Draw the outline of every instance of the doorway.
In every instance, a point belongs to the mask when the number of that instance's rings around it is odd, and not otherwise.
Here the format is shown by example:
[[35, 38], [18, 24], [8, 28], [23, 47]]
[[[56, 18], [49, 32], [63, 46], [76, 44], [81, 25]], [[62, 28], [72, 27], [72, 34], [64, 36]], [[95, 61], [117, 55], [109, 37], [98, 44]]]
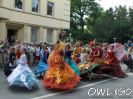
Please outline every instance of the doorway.
[[15, 42], [17, 31], [16, 29], [8, 29], [7, 34], [7, 38], [10, 43], [15, 43]]

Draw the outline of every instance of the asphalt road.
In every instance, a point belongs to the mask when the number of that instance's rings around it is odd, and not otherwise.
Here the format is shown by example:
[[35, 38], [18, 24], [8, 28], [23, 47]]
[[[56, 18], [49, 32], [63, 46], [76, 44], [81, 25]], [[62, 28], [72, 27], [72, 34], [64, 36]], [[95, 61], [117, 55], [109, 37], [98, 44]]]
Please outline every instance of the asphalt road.
[[[14, 88], [9, 87], [5, 76], [4, 75], [2, 70], [0, 70], [0, 99], [99, 99], [97, 98], [106, 99], [113, 99], [111, 98], [117, 99], [119, 98], [126, 99], [128, 98], [133, 99], [133, 91], [130, 95], [126, 96], [128, 95], [120, 95], [120, 93], [122, 94], [122, 92], [127, 91], [129, 95], [129, 90], [131, 93], [133, 86], [133, 74], [127, 72], [128, 77], [127, 77], [123, 79], [117, 78], [105, 77], [102, 79], [82, 80], [78, 86], [74, 89], [70, 91], [57, 92], [48, 90], [43, 87], [42, 82], [43, 81], [39, 80], [39, 88], [35, 90], [31, 91], [28, 90], [24, 88], [22, 89], [23, 88], [12, 87]], [[97, 90], [102, 90], [106, 92], [103, 96], [100, 93], [98, 96], [97, 92], [94, 92]], [[125, 71], [126, 67], [125, 65], [122, 65], [123, 70]], [[107, 92], [109, 94], [111, 95], [107, 95]], [[115, 94], [116, 91], [118, 94]], [[131, 89], [131, 90], [128, 89], [132, 88]], [[119, 92], [117, 92], [118, 89]], [[95, 95], [92, 95], [93, 94]]]

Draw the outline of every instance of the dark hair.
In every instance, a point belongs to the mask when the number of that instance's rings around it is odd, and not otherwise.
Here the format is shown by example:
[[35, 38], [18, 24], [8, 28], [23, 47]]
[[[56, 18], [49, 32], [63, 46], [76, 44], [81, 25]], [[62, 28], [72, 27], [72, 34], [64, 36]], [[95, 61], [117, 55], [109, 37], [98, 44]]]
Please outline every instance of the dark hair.
[[57, 44], [59, 44], [60, 43], [59, 39], [56, 43]]
[[2, 52], [7, 53], [7, 50], [6, 49]]

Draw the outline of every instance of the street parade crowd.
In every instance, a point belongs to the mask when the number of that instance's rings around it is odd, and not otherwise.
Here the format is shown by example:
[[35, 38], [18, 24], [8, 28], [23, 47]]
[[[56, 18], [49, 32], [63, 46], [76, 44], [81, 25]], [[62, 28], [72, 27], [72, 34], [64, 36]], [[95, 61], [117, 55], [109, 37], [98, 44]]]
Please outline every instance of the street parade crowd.
[[[89, 79], [95, 74], [98, 78], [102, 79], [102, 74], [106, 74], [112, 76], [110, 77], [114, 77], [125, 78], [127, 75], [123, 72], [121, 68], [120, 63], [124, 63], [127, 65], [127, 69], [129, 69], [132, 73], [133, 69], [133, 61], [131, 53], [133, 48], [132, 43], [131, 41], [124, 45], [117, 43], [110, 44], [106, 43], [101, 43], [97, 42], [94, 40], [87, 42], [89, 43], [85, 45], [80, 41], [78, 41], [74, 44], [69, 43], [65, 43], [60, 40], [56, 42], [57, 43], [53, 45], [45, 42], [35, 43], [24, 43], [20, 41], [16, 40], [14, 43], [10, 43], [7, 41], [1, 41], [0, 44], [0, 65], [3, 72], [7, 78], [7, 82], [9, 83], [9, 86], [25, 87], [31, 90], [39, 87], [38, 80], [38, 79], [42, 79], [42, 83], [45, 88], [55, 90], [68, 90], [72, 89], [77, 86], [80, 82], [81, 79]], [[30, 69], [33, 68], [33, 71]]]

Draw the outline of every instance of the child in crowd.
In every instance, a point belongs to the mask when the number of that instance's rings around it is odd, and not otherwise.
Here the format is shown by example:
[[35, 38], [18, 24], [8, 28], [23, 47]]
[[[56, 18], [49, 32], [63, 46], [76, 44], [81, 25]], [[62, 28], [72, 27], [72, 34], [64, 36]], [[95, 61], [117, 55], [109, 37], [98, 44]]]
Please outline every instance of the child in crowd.
[[81, 52], [80, 57], [81, 63], [86, 63], [87, 61], [87, 52], [85, 48], [83, 48]]
[[35, 60], [36, 64], [38, 64], [40, 60], [40, 54], [41, 50], [39, 46], [38, 44], [35, 50]]

